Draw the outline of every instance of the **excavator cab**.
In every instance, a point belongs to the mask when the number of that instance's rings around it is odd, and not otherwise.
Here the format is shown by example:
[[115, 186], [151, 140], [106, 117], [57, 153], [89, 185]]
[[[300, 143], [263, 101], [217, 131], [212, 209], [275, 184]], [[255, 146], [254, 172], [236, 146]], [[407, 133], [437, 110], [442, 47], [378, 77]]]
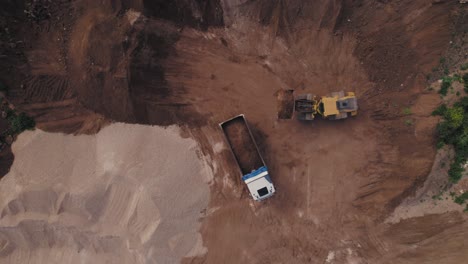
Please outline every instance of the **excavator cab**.
[[324, 112], [321, 112], [323, 117], [327, 119], [332, 120], [344, 119], [350, 116], [356, 116], [358, 107], [356, 98], [354, 93], [350, 92], [346, 93], [342, 91], [338, 92], [335, 92], [328, 96], [322, 98]]

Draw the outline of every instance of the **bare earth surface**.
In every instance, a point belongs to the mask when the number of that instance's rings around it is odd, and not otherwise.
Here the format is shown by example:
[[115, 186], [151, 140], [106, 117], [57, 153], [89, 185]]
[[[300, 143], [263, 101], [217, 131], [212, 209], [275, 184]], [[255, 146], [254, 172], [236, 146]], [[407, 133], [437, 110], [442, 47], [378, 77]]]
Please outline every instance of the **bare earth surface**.
[[[4, 18], [15, 37], [3, 32], [1, 50], [7, 56], [0, 68], [0, 78], [11, 88], [8, 98], [18, 109], [32, 115], [40, 128], [47, 131], [97, 135], [76, 137], [38, 132], [23, 134], [13, 146], [15, 161], [10, 173], [0, 181], [3, 211], [0, 218], [0, 263], [25, 263], [34, 257], [61, 262], [62, 252], [74, 260], [84, 251], [90, 263], [105, 261], [164, 263], [213, 263], [462, 263], [466, 261], [467, 214], [458, 207], [443, 201], [433, 207], [432, 198], [447, 182], [434, 146], [434, 130], [439, 118], [430, 115], [441, 102], [440, 95], [427, 89], [432, 69], [447, 52], [457, 65], [467, 59], [468, 25], [467, 6], [455, 1], [343, 1], [261, 0], [151, 1], [125, 0], [105, 2], [87, 0], [61, 1], [46, 5], [53, 18], [36, 21], [24, 16], [24, 3], [2, 0], [14, 16]], [[218, 124], [241, 113], [245, 114], [277, 190], [274, 197], [261, 203], [253, 203], [239, 178], [236, 162], [226, 143]], [[356, 92], [360, 108], [358, 117], [336, 122], [320, 120], [309, 123], [278, 119], [277, 98], [279, 89], [293, 89], [298, 93], [326, 94], [342, 90]], [[111, 121], [166, 126], [170, 128], [132, 128], [121, 124], [104, 127]], [[456, 191], [467, 191], [467, 180], [463, 178]], [[5, 152], [8, 161], [1, 164], [7, 172], [13, 158]], [[172, 191], [175, 185], [184, 187], [180, 193]], [[404, 115], [404, 108], [411, 109], [411, 115]], [[203, 170], [206, 160], [210, 170]], [[64, 244], [64, 251], [55, 249]]]
[[116, 123], [109, 126], [92, 136], [77, 136], [47, 133], [40, 130], [23, 133], [13, 145], [13, 151], [16, 157], [9, 174], [4, 177], [0, 186], [1, 207], [0, 234], [1, 263], [147, 263], [147, 259], [155, 259], [159, 263], [176, 263], [183, 257], [206, 253], [199, 231], [199, 219], [208, 205], [210, 172], [203, 161], [198, 159], [199, 153], [196, 141], [179, 137], [179, 129], [175, 127], [164, 128]]

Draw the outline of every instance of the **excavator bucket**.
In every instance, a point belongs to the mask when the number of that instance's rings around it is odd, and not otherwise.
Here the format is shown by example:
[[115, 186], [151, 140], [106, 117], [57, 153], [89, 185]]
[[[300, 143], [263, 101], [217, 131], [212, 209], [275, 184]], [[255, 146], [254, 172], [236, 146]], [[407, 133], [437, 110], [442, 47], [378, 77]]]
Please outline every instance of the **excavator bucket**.
[[290, 90], [282, 89], [277, 92], [277, 107], [278, 119], [290, 119], [293, 117], [294, 109], [294, 90], [288, 89]]

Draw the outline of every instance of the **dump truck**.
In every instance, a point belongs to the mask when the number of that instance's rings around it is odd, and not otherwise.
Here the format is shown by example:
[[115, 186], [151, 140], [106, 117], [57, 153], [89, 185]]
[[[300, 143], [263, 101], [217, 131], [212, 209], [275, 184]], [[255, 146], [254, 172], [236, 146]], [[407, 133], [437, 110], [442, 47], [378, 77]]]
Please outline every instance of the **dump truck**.
[[345, 93], [344, 91], [334, 92], [325, 96], [318, 96], [311, 94], [301, 94], [294, 98], [294, 90], [281, 90], [278, 94], [278, 119], [291, 119], [294, 113], [299, 120], [314, 120], [318, 115], [329, 120], [335, 120], [344, 119], [348, 117], [357, 115], [358, 105], [356, 95], [352, 92]]
[[266, 165], [260, 153], [257, 145], [253, 137], [244, 115], [242, 114], [221, 123], [220, 126], [224, 134], [229, 146], [238, 166], [241, 179], [247, 186], [251, 197], [256, 201], [260, 201], [270, 197], [275, 193], [275, 188], [272, 182]]

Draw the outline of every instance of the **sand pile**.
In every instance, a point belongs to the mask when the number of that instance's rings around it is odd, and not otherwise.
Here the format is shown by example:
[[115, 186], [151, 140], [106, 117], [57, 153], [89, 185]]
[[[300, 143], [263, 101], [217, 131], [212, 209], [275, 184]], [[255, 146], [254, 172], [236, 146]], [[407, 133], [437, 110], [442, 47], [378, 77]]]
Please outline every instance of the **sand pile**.
[[199, 219], [209, 200], [209, 184], [211, 172], [202, 159], [195, 140], [181, 138], [177, 127], [164, 128], [138, 125], [112, 124], [94, 136], [76, 136], [48, 133], [38, 130], [21, 134], [13, 146], [15, 160], [10, 172], [0, 183], [0, 263], [177, 263], [182, 257], [203, 254], [205, 250], [199, 232]]

